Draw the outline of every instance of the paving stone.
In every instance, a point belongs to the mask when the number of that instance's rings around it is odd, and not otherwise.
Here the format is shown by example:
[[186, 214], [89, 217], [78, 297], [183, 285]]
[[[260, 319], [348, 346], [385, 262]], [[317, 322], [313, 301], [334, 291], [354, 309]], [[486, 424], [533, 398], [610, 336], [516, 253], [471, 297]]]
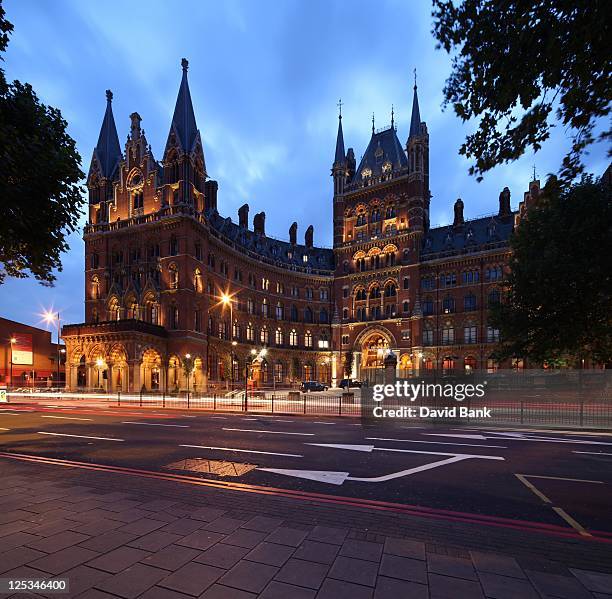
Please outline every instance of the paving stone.
[[25, 546], [15, 548], [0, 554], [0, 573], [4, 573], [28, 563], [45, 555], [42, 551], [38, 551]]
[[17, 532], [6, 536], [0, 539], [0, 547], [3, 552], [14, 548], [23, 546], [30, 542], [38, 540], [40, 538], [35, 535], [24, 532]]
[[471, 551], [470, 554], [475, 567], [478, 572], [486, 572], [505, 576], [525, 579], [526, 577], [522, 569], [514, 558], [490, 553], [477, 552]]
[[191, 562], [185, 565], [170, 575], [167, 574], [159, 584], [159, 586], [171, 589], [185, 594], [198, 596], [219, 579], [225, 572], [223, 569], [200, 563]]
[[311, 540], [341, 545], [344, 541], [349, 530], [344, 529], [318, 525], [308, 534], [308, 538]]
[[477, 582], [430, 573], [429, 577], [430, 595], [431, 599], [484, 599], [480, 584]]
[[190, 518], [203, 521], [210, 522], [222, 516], [226, 511], [226, 510], [209, 507], [202, 507], [189, 514]]
[[49, 537], [63, 532], [67, 530], [72, 530], [75, 532], [79, 532], [78, 528], [81, 523], [71, 520], [61, 519], [59, 520], [55, 520], [32, 525], [28, 530], [29, 533], [42, 537]]
[[224, 539], [224, 535], [214, 532], [201, 529], [184, 537], [174, 544], [190, 547], [204, 551], [216, 543], [221, 541]]
[[154, 586], [143, 593], [145, 594], [140, 595], [139, 599], [193, 599], [192, 596], [170, 590], [170, 589], [159, 587], [161, 586]]
[[195, 520], [188, 518], [182, 518], [167, 524], [163, 528], [159, 529], [164, 532], [168, 532], [174, 534], [187, 535], [199, 529], [204, 525], [203, 521]]
[[214, 584], [205, 591], [198, 599], [256, 599], [257, 595], [246, 591], [241, 590], [218, 584]]
[[118, 530], [139, 535], [145, 535], [164, 526], [164, 522], [147, 518], [143, 518], [127, 524], [118, 529]]
[[166, 510], [177, 503], [177, 501], [168, 500], [164, 499], [158, 499], [140, 504], [139, 509], [148, 510], [153, 512]]
[[110, 511], [117, 512], [121, 512], [138, 507], [139, 507], [143, 504], [138, 501], [125, 499], [114, 502], [108, 502], [105, 508]]
[[217, 543], [199, 555], [194, 561], [226, 569], [228, 569], [232, 567], [249, 552], [249, 549], [232, 545], [227, 545], [223, 543]]
[[162, 532], [158, 530], [141, 537], [129, 543], [130, 546], [149, 551], [157, 551], [169, 545], [170, 545], [183, 538], [181, 535]]
[[150, 555], [150, 553], [139, 549], [124, 546], [113, 550], [88, 562], [89, 566], [112, 573], [117, 573], [142, 560]]
[[514, 599], [519, 596], [522, 599], [539, 599], [539, 595], [528, 580], [503, 576], [491, 573], [481, 572], [478, 574], [487, 599]]
[[247, 548], [253, 548], [265, 539], [268, 535], [265, 533], [252, 530], [240, 529], [224, 538], [224, 543]]
[[331, 565], [336, 557], [340, 548], [338, 545], [323, 543], [315, 541], [305, 540], [297, 549], [293, 557], [299, 559]]
[[338, 556], [329, 571], [329, 577], [349, 582], [353, 582], [362, 585], [374, 587], [376, 582], [376, 578], [378, 571], [378, 563], [353, 558]]
[[429, 591], [427, 586], [422, 584], [380, 576], [379, 575], [374, 592], [374, 599], [397, 599], [401, 598], [420, 599], [429, 599]]
[[269, 517], [263, 516], [255, 516], [250, 520], [243, 524], [241, 528], [244, 528], [261, 532], [266, 532], [271, 533], [282, 524], [284, 520], [280, 518]]
[[119, 573], [96, 584], [97, 589], [117, 595], [125, 599], [134, 599], [156, 584], [167, 575], [166, 571], [141, 564], [136, 564]]
[[424, 561], [388, 554], [384, 554], [380, 566], [380, 574], [389, 577], [423, 584], [427, 584], [427, 574], [426, 565]]
[[317, 595], [317, 599], [371, 599], [373, 595], [373, 589], [359, 584], [327, 578], [323, 583]]
[[543, 572], [525, 571], [528, 577], [539, 592], [543, 595], [549, 595], [563, 599], [591, 599], [591, 595], [585, 588], [576, 578]]
[[78, 546], [82, 547], [103, 553], [110, 551], [124, 545], [138, 537], [136, 535], [115, 530], [89, 539], [79, 544]]
[[319, 589], [329, 570], [329, 566], [322, 564], [291, 558], [283, 567], [275, 578], [275, 580], [314, 589]]
[[174, 545], [170, 545], [145, 558], [140, 563], [151, 566], [164, 569], [170, 571], [176, 570], [200, 555], [200, 551], [195, 549]]
[[[69, 579], [70, 596], [75, 597], [80, 594], [93, 587], [98, 583], [111, 575], [107, 573], [84, 565], [80, 565], [63, 573], [57, 578], [65, 578]], [[53, 594], [48, 597], [56, 597], [57, 595]]]
[[226, 534], [230, 534], [239, 528], [245, 522], [234, 518], [225, 517], [221, 517], [207, 523], [203, 528], [210, 531]]
[[310, 589], [308, 589], [272, 580], [266, 587], [263, 592], [259, 595], [258, 599], [314, 599], [317, 591]]
[[219, 579], [219, 584], [254, 593], [260, 593], [278, 572], [280, 568], [259, 563], [247, 561], [244, 560], [239, 562]]
[[70, 530], [91, 536], [96, 536], [116, 529], [122, 526], [122, 523], [111, 519], [101, 518], [99, 519], [92, 520], [86, 523], [72, 521], [68, 523], [66, 528]]
[[340, 550], [340, 555], [347, 557], [355, 558], [370, 561], [379, 562], [381, 557], [383, 548], [383, 544], [359, 540], [349, 539], [344, 542]]
[[131, 509], [116, 513], [106, 510], [100, 510], [100, 512], [105, 512], [106, 517], [120, 521], [126, 524], [134, 522], [143, 518], [146, 518], [152, 514], [147, 511], [141, 510], [137, 508], [133, 508]]
[[426, 556], [425, 551], [425, 545], [423, 542], [406, 539], [387, 537], [384, 544], [384, 553], [414, 559], [425, 560]]
[[0, 538], [3, 538], [11, 534], [18, 532], [24, 531], [29, 529], [33, 526], [31, 522], [29, 522], [22, 520], [17, 520], [4, 524], [0, 524]]
[[31, 567], [53, 574], [59, 574], [97, 557], [99, 554], [96, 552], [76, 546], [72, 546], [54, 553], [47, 555], [29, 563]]
[[476, 573], [473, 567], [471, 560], [446, 555], [434, 554], [427, 554], [427, 567], [430, 572], [453, 577], [477, 581]]
[[291, 557], [294, 552], [294, 548], [288, 546], [265, 542], [262, 542], [246, 555], [245, 559], [274, 566], [281, 566]]
[[279, 527], [274, 531], [265, 539], [267, 542], [271, 542], [295, 547], [299, 546], [306, 537], [308, 533], [302, 530], [285, 527]]
[[598, 592], [612, 594], [612, 574], [606, 574], [592, 571], [570, 568], [570, 570], [575, 577], [581, 582], [584, 587], [593, 592]]
[[78, 599], [116, 599], [116, 595], [112, 595], [94, 588], [93, 588], [80, 595], [79, 595]]
[[72, 531], [66, 531], [27, 544], [27, 546], [33, 549], [50, 553], [75, 545], [88, 539], [87, 535], [82, 534]]

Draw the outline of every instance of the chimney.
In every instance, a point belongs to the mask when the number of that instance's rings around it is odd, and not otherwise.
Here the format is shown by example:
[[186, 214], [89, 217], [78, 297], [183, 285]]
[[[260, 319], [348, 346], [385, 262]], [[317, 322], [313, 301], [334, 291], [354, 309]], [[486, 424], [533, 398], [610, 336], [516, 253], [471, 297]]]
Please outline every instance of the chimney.
[[311, 248], [313, 247], [313, 239], [314, 229], [312, 225], [310, 225], [307, 229], [305, 233], [305, 243], [306, 247]]
[[461, 226], [465, 224], [463, 211], [464, 209], [464, 204], [460, 197], [454, 204], [454, 219], [453, 226], [456, 228]]
[[241, 228], [248, 229], [248, 221], [249, 205], [244, 203], [238, 210], [239, 225]]
[[254, 233], [262, 235], [260, 236], [265, 236], [265, 212], [262, 211], [254, 216], [253, 222], [254, 228]]
[[499, 211], [498, 216], [503, 218], [511, 215], [510, 196], [510, 191], [508, 187], [504, 187], [503, 191], [499, 194]]
[[289, 229], [289, 238], [290, 242], [293, 246], [297, 244], [297, 226], [298, 228], [297, 222], [293, 222], [290, 228]]
[[214, 180], [209, 180], [205, 182], [205, 201], [206, 208], [217, 212], [217, 202], [218, 182]]

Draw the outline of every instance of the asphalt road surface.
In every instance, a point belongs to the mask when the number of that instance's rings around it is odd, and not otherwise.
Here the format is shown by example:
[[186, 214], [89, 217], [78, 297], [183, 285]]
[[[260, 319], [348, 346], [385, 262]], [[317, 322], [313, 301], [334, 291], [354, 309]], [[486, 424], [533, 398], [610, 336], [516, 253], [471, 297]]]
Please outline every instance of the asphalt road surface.
[[[374, 500], [516, 521], [517, 527], [530, 523], [567, 527], [568, 532], [612, 539], [612, 433], [514, 429], [470, 428], [449, 425], [364, 427], [359, 419], [347, 418], [287, 416], [260, 416], [252, 414], [195, 413], [128, 408], [57, 407], [40, 405], [0, 406], [0, 452], [55, 458], [161, 472], [180, 472], [205, 478], [353, 498]], [[0, 474], [5, 456], [0, 455]]]

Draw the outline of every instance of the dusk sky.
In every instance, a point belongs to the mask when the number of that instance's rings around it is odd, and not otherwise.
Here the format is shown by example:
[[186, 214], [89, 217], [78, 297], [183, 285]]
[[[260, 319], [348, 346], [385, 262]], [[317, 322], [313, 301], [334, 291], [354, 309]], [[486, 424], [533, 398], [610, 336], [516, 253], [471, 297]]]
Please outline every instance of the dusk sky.
[[[372, 111], [378, 128], [388, 126], [393, 103], [400, 141], [406, 141], [412, 99], [413, 69], [417, 68], [421, 116], [428, 124], [430, 139], [431, 224], [448, 224], [456, 198], [463, 198], [467, 218], [497, 211], [499, 191], [507, 185], [512, 193], [512, 208], [516, 208], [536, 166], [539, 178], [556, 171], [568, 144], [568, 134], [559, 126], [541, 152], [490, 172], [481, 184], [467, 174], [469, 164], [457, 151], [470, 127], [461, 123], [450, 108], [442, 111], [442, 90], [450, 69], [450, 57], [434, 47], [429, 1], [358, 2], [319, 0], [137, 2], [80, 0], [4, 0], [7, 19], [15, 26], [3, 64], [7, 78], [30, 82], [42, 101], [60, 109], [82, 156], [82, 171], [87, 172], [105, 108], [105, 89], [114, 92], [113, 110], [122, 146], [129, 130], [129, 114], [137, 110], [156, 158], [161, 160], [181, 76], [180, 58], [189, 58], [189, 80], [197, 121], [202, 136], [209, 178], [219, 180], [219, 211], [237, 221], [237, 207], [248, 201], [252, 213], [266, 211], [266, 233], [286, 240], [291, 222], [297, 220], [300, 241], [309, 223], [315, 226], [315, 244], [331, 246], [332, 182], [330, 175], [337, 128], [337, 101], [342, 97], [344, 137], [347, 147], [353, 147], [358, 161], [370, 138]], [[70, 252], [62, 257], [64, 269], [53, 288], [45, 288], [33, 280], [9, 280], [0, 287], [0, 316], [41, 326], [40, 312], [49, 306], [61, 311], [63, 323], [84, 322], [84, 247], [80, 232], [70, 237]], [[608, 165], [604, 147], [600, 144], [586, 159], [588, 171], [600, 175]]]

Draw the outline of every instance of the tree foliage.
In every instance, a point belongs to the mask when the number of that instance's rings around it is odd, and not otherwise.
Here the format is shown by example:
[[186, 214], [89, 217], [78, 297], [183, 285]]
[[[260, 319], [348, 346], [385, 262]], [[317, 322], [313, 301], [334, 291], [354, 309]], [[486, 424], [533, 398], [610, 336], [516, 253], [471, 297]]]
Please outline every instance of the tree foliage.
[[492, 310], [491, 323], [501, 332], [500, 359], [515, 356], [531, 358], [534, 362], [589, 359], [603, 363], [612, 362], [612, 208], [611, 188], [608, 184], [583, 175], [581, 182], [571, 187], [563, 186], [554, 176], [549, 179], [535, 205], [531, 206], [511, 237], [512, 256], [505, 294], [506, 301]]
[[434, 34], [440, 46], [453, 55], [452, 70], [444, 88], [445, 104], [452, 104], [456, 113], [464, 122], [478, 118], [478, 130], [468, 135], [459, 152], [474, 161], [469, 173], [481, 180], [483, 174], [498, 165], [516, 160], [530, 148], [536, 152], [548, 138], [552, 127], [551, 116], [555, 116], [571, 139], [571, 149], [563, 159], [558, 178], [570, 182], [583, 171], [582, 156], [588, 146], [597, 141], [610, 140], [611, 130], [596, 133], [597, 120], [609, 114], [612, 96], [612, 55], [610, 51], [612, 4], [605, 0], [510, 0], [503, 2], [491, 0], [433, 0]]
[[[68, 250], [67, 235], [76, 230], [81, 208], [84, 202], [83, 189], [80, 182], [84, 176], [80, 169], [81, 160], [74, 141], [67, 133], [67, 125], [59, 110], [41, 103], [30, 85], [19, 81], [7, 82], [3, 70], [0, 69], [0, 190], [0, 285], [7, 276], [22, 278], [29, 276], [28, 271], [43, 284], [52, 285], [55, 279], [54, 269], [61, 271], [61, 253]], [[5, 50], [13, 27], [6, 19], [0, 0], [0, 57]]]

